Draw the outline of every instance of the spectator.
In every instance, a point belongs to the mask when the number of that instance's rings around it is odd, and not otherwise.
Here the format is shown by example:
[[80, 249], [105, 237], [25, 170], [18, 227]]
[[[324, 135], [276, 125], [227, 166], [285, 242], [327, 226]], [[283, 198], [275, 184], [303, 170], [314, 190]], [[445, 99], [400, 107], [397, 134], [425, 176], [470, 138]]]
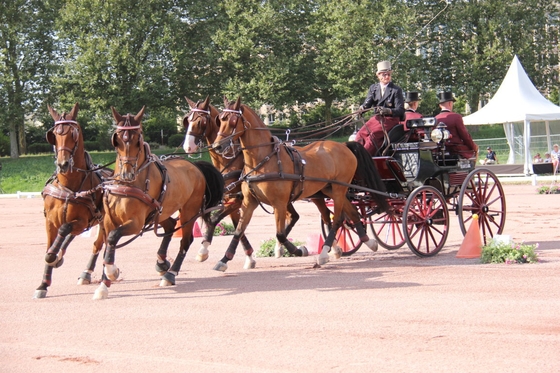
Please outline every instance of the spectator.
[[552, 160], [553, 168], [553, 172], [556, 173], [558, 169], [559, 161], [559, 157], [560, 155], [559, 150], [559, 146], [558, 144], [554, 144], [553, 147], [553, 149], [550, 154]]
[[545, 157], [543, 161], [545, 163], [551, 163], [552, 161], [551, 156], [549, 152], [546, 152], [545, 155]]
[[543, 163], [543, 159], [540, 155], [540, 153], [538, 153], [534, 156], [533, 161], [533, 163]]
[[481, 164], [486, 165], [497, 164], [499, 163], [495, 152], [493, 151], [491, 147], [487, 147], [486, 159], [481, 160]]

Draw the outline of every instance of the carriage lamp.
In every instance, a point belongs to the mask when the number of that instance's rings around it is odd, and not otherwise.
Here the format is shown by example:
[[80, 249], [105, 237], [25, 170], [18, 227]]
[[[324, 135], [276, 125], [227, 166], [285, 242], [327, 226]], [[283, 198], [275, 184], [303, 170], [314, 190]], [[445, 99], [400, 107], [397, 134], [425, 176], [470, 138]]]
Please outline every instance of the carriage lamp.
[[433, 130], [431, 131], [430, 135], [432, 140], [436, 142], [441, 142], [442, 140], [446, 140], [450, 138], [450, 133], [446, 128], [446, 127], [445, 123], [439, 123], [437, 127]]

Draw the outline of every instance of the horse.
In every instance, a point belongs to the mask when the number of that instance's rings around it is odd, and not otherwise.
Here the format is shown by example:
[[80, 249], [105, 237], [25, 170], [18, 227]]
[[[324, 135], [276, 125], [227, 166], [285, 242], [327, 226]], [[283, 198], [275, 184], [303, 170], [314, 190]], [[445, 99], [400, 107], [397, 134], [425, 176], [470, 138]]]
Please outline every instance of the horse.
[[[228, 189], [223, 202], [225, 209], [211, 219], [203, 238], [203, 241], [196, 258], [201, 262], [209, 258], [208, 249], [212, 241], [214, 229], [219, 222], [229, 215], [235, 228], [240, 218], [240, 209], [242, 200], [241, 185], [238, 181], [243, 167], [243, 158], [239, 147], [231, 147], [225, 154], [219, 155], [211, 146], [217, 137], [218, 127], [216, 120], [219, 114], [218, 110], [211, 104], [208, 97], [203, 101], [195, 102], [185, 97], [190, 109], [189, 113], [183, 118], [183, 125], [186, 130], [186, 135], [183, 147], [187, 154], [194, 154], [203, 146], [205, 140], [209, 148], [209, 153], [213, 164], [222, 174]], [[253, 249], [246, 236], [242, 235], [240, 239], [243, 246], [246, 257], [244, 268], [249, 269], [255, 268], [256, 263], [252, 255]], [[290, 202], [288, 206], [288, 211], [286, 231], [289, 232], [299, 219], [299, 215]], [[277, 242], [275, 249], [275, 257], [283, 256], [283, 247]], [[221, 261], [213, 268], [219, 271], [227, 271], [227, 264]], [[235, 253], [226, 252], [226, 256], [231, 260]]]
[[[240, 98], [233, 102], [224, 97], [224, 108], [219, 117], [220, 128], [213, 146], [214, 150], [219, 153], [224, 151], [233, 141], [239, 141], [243, 152], [244, 164], [242, 190], [243, 194], [242, 215], [228, 250], [234, 250], [251, 219], [254, 210], [261, 202], [274, 207], [276, 227], [276, 237], [291, 253], [297, 256], [307, 255], [305, 251], [297, 248], [287, 239], [284, 218], [287, 206], [291, 201], [319, 196], [327, 196], [333, 200], [334, 212], [329, 232], [317, 260], [317, 265], [326, 264], [329, 260], [328, 250], [334, 249], [335, 257], [340, 257], [340, 250], [334, 242], [336, 233], [346, 217], [354, 223], [361, 241], [373, 251], [377, 251], [377, 241], [368, 237], [357, 211], [346, 196], [347, 191], [358, 171], [367, 187], [385, 193], [385, 186], [367, 151], [359, 143], [351, 142], [344, 144], [326, 140], [314, 142], [303, 147], [290, 147], [273, 137], [258, 115], [246, 105], [242, 105]], [[379, 212], [386, 211], [389, 207], [385, 196], [380, 193], [373, 193]], [[329, 213], [323, 202], [317, 204], [324, 220]]]
[[[64, 261], [64, 254], [74, 237], [100, 223], [102, 219], [102, 191], [99, 187], [104, 177], [108, 177], [112, 174], [108, 168], [95, 172], [90, 156], [84, 149], [84, 143], [82, 130], [76, 119], [80, 108], [77, 102], [69, 113], [60, 114], [48, 105], [49, 112], [54, 121], [54, 125], [46, 134], [47, 142], [54, 146], [56, 171], [46, 184], [42, 192], [44, 203], [44, 213], [46, 220], [47, 244], [47, 251], [45, 257], [46, 264], [41, 285], [35, 291], [34, 298], [46, 298], [48, 287], [52, 284], [52, 270], [61, 266]], [[99, 225], [98, 235], [93, 244], [93, 252], [86, 268], [79, 277], [78, 284], [91, 284], [91, 274], [94, 270], [98, 255], [104, 243], [105, 233], [103, 226]]]
[[[113, 179], [104, 184], [105, 195], [103, 199], [104, 217], [103, 223], [108, 233], [104, 259], [104, 270], [102, 280], [94, 295], [94, 299], [104, 299], [108, 297], [108, 287], [119, 277], [119, 270], [115, 265], [115, 250], [121, 237], [131, 235], [138, 235], [149, 229], [153, 229], [156, 234], [160, 225], [164, 231], [163, 238], [157, 253], [156, 270], [161, 276], [160, 286], [175, 286], [175, 281], [187, 252], [193, 240], [193, 227], [196, 219], [201, 215], [206, 222], [209, 217], [211, 209], [221, 203], [224, 186], [222, 175], [208, 162], [202, 161], [192, 162], [179, 157], [168, 157], [163, 160], [152, 154], [148, 143], [143, 140], [142, 122], [145, 106], [134, 117], [130, 114], [122, 115], [112, 106], [113, 118], [117, 124], [111, 140], [117, 154]], [[182, 234], [179, 251], [172, 266], [167, 259], [167, 251], [177, 220], [171, 216], [179, 211]]]

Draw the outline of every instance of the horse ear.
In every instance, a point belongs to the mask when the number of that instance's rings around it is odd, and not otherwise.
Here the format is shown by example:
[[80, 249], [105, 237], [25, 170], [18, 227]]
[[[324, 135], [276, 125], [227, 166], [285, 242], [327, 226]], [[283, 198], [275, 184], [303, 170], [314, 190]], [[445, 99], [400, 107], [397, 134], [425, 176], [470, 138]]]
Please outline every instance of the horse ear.
[[210, 100], [208, 95], [205, 100], [203, 102], [203, 106], [204, 110], [207, 110], [209, 106]]
[[116, 132], [112, 134], [111, 141], [112, 145], [116, 148], [118, 146], [117, 139], [117, 134]]
[[191, 109], [196, 108], [196, 103], [185, 96], [185, 100], [186, 100], [190, 108]]
[[234, 105], [234, 110], [239, 110], [241, 103], [241, 98], [239, 95]]
[[54, 146], [56, 143], [56, 138], [53, 132], [53, 131], [52, 127], [46, 134], [46, 139], [48, 143]]
[[78, 117], [77, 116], [79, 109], [79, 104], [76, 102], [70, 113], [71, 118], [74, 120]]
[[229, 105], [229, 101], [225, 95], [224, 96], [223, 98], [224, 102], [224, 106], [226, 109]]
[[111, 110], [112, 110], [113, 117], [117, 123], [118, 123], [122, 121], [122, 117], [116, 110], [113, 106], [111, 106]]
[[48, 110], [50, 114], [53, 119], [53, 120], [57, 121], [60, 117], [60, 115], [49, 105], [47, 105], [48, 109]]
[[144, 114], [145, 106], [143, 106], [141, 110], [136, 114], [134, 118], [135, 120], [136, 121], [140, 123], [142, 119]]

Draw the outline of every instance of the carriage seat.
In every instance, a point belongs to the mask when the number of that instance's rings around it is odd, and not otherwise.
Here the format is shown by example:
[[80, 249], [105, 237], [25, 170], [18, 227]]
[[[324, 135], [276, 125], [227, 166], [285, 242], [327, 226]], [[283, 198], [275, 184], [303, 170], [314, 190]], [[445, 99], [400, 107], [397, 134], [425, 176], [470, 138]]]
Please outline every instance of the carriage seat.
[[385, 156], [391, 148], [392, 144], [399, 143], [408, 142], [411, 136], [411, 132], [405, 128], [403, 124], [398, 124], [390, 130], [385, 138], [383, 143], [376, 154], [376, 156]]

